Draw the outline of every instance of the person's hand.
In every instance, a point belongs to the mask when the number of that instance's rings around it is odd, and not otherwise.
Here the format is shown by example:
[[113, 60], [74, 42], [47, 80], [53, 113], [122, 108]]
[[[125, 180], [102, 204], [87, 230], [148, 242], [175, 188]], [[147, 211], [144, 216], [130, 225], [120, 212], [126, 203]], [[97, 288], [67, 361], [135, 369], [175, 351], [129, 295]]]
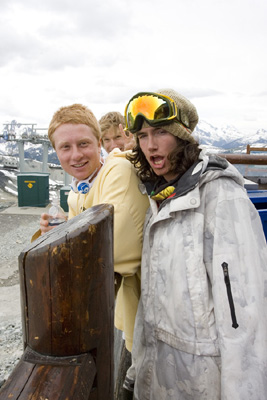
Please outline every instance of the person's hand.
[[124, 146], [124, 150], [132, 150], [136, 144], [136, 142], [134, 136], [131, 132], [127, 131], [127, 133], [123, 128], [122, 124], [119, 124], [119, 129], [121, 133], [124, 138], [124, 142], [125, 142]]
[[42, 213], [41, 216], [40, 221], [40, 225], [41, 235], [42, 235], [54, 228], [56, 226], [49, 226], [49, 219], [51, 219], [51, 215], [50, 215], [46, 213]]

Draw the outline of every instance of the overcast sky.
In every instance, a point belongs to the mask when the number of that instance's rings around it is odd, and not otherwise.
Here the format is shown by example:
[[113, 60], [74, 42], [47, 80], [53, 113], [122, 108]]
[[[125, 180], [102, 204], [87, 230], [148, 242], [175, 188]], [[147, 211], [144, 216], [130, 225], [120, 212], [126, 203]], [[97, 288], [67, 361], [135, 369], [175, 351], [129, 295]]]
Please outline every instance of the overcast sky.
[[130, 97], [139, 91], [155, 91], [161, 88], [173, 88], [190, 99], [197, 107], [200, 118], [216, 126], [233, 125], [245, 134], [252, 133], [261, 128], [267, 129], [267, 4], [266, 0], [99, 0], [1, 0], [0, 27], [0, 124], [14, 120], [23, 123], [36, 123], [38, 128], [47, 128], [54, 112], [60, 107], [78, 102], [89, 106], [98, 118], [108, 111], [123, 111]]

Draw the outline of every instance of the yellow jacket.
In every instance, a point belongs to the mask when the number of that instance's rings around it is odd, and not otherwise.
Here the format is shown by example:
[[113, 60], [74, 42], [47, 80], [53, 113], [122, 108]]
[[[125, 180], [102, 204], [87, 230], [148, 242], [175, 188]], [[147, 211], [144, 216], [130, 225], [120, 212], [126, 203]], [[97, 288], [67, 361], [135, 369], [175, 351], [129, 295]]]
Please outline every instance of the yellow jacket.
[[140, 270], [144, 219], [149, 203], [147, 196], [141, 193], [139, 189], [139, 182], [134, 168], [130, 162], [125, 158], [125, 152], [120, 152], [113, 150], [108, 156], [104, 165], [101, 169], [90, 191], [86, 194], [77, 193], [70, 191], [68, 199], [69, 213], [69, 219], [81, 213], [83, 210], [99, 204], [108, 203], [114, 205], [114, 270], [122, 276], [122, 282], [117, 295], [115, 313], [115, 326], [124, 332], [127, 350], [131, 351], [132, 347], [134, 324], [140, 293]]

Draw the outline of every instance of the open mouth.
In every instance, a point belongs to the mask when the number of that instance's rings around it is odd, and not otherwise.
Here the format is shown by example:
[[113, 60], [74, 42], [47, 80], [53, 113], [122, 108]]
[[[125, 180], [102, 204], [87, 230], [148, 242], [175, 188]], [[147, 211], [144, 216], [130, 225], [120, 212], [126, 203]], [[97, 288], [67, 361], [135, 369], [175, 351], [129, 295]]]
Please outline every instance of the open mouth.
[[163, 167], [164, 163], [164, 157], [158, 156], [152, 156], [150, 157], [152, 164], [156, 167]]

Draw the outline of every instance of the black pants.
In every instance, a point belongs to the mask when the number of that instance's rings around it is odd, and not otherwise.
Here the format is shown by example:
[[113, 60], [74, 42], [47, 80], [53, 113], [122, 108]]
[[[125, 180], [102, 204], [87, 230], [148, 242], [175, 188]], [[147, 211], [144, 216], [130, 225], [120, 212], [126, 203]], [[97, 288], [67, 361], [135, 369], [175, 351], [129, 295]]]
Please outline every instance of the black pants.
[[114, 362], [115, 366], [114, 381], [115, 379], [114, 385], [115, 387], [114, 400], [133, 400], [133, 392], [127, 390], [123, 388], [123, 384], [125, 379], [126, 373], [128, 369], [131, 365], [131, 353], [127, 350], [125, 346], [125, 342], [122, 337], [122, 332], [115, 328], [114, 335]]

